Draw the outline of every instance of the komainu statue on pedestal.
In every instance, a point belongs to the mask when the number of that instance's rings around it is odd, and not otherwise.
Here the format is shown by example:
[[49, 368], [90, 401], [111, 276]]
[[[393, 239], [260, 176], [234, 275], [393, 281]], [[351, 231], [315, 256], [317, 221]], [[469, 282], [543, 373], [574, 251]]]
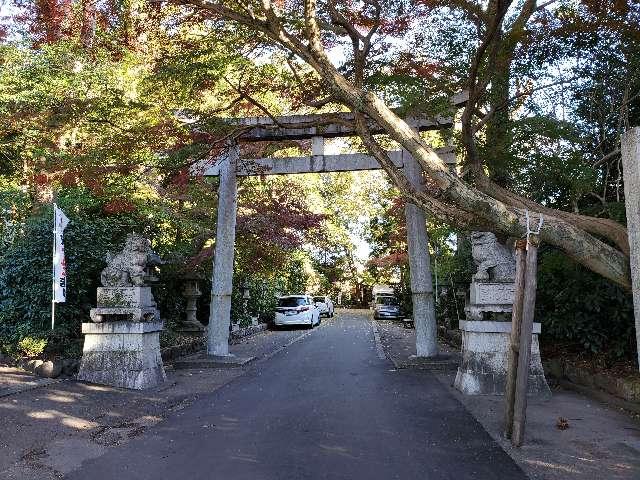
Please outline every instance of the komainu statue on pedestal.
[[141, 235], [133, 234], [129, 234], [126, 239], [125, 245], [122, 251], [116, 254], [108, 253], [106, 258], [107, 266], [101, 273], [101, 282], [104, 287], [146, 286], [148, 281], [153, 279], [148, 270], [151, 267], [162, 264], [162, 262], [159, 257], [151, 248], [151, 244], [149, 240]]
[[513, 250], [507, 246], [500, 243], [495, 235], [490, 232], [472, 232], [471, 236], [472, 248], [472, 255], [474, 262], [477, 266], [477, 272], [473, 277], [473, 281], [508, 282], [513, 282], [515, 278], [515, 260]]

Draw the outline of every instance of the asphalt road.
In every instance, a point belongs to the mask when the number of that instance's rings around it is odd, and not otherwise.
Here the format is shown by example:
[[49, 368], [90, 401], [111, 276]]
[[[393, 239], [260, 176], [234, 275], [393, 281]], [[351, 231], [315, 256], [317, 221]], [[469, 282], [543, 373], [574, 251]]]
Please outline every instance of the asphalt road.
[[82, 480], [175, 479], [201, 480], [405, 479], [454, 480], [480, 479], [495, 480], [526, 479], [525, 475], [463, 407], [435, 378], [425, 371], [395, 370], [388, 361], [377, 356], [372, 328], [366, 311], [356, 312], [341, 313], [308, 336], [219, 389], [202, 397], [189, 407], [175, 414], [145, 434], [98, 458], [88, 461], [65, 478]]

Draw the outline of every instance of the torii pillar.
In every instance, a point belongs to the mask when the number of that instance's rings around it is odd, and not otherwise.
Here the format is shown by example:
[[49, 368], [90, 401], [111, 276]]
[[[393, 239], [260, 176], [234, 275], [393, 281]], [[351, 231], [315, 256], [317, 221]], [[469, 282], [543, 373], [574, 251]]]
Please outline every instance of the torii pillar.
[[635, 319], [636, 341], [638, 352], [638, 364], [640, 369], [640, 127], [635, 127], [623, 134], [621, 140], [622, 163], [624, 178], [624, 188], [628, 235], [630, 250], [630, 266]]
[[[410, 270], [410, 282], [412, 295], [413, 317], [416, 333], [416, 356], [421, 357], [435, 357], [438, 353], [437, 330], [429, 249], [429, 239], [426, 227], [426, 218], [423, 210], [411, 203], [406, 203], [405, 212]], [[403, 149], [402, 152], [405, 176], [417, 190], [424, 190], [421, 167], [408, 151]]]
[[237, 207], [237, 185], [236, 168], [239, 156], [239, 146], [235, 142], [229, 144], [225, 158], [220, 159], [216, 235], [213, 270], [207, 349], [207, 355], [221, 357], [229, 356], [229, 333], [233, 276], [234, 253]]

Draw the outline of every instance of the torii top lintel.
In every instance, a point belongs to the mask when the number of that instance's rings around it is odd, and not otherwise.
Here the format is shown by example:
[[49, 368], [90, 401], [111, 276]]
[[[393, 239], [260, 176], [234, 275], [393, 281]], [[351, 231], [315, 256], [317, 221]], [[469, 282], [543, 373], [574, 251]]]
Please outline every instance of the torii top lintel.
[[[267, 141], [302, 140], [320, 136], [326, 138], [346, 137], [358, 135], [355, 129], [347, 124], [354, 122], [354, 114], [350, 112], [342, 112], [340, 113], [304, 115], [296, 115], [276, 117], [275, 120], [269, 117], [250, 117], [229, 119], [228, 121], [234, 125], [253, 127], [239, 137], [240, 141], [248, 142]], [[408, 119], [412, 126], [420, 131], [434, 130], [450, 128], [454, 125], [452, 118], [439, 116], [430, 118], [417, 116]], [[373, 134], [381, 134], [385, 131], [373, 123], [370, 127]]]

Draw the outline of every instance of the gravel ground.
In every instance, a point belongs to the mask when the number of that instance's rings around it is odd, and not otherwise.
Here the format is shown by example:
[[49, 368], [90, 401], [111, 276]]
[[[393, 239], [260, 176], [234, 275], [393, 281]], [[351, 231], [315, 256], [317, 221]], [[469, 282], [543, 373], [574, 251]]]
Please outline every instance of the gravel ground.
[[0, 397], [4, 397], [41, 386], [59, 382], [60, 379], [41, 378], [23, 370], [15, 367], [4, 365], [0, 365]]

